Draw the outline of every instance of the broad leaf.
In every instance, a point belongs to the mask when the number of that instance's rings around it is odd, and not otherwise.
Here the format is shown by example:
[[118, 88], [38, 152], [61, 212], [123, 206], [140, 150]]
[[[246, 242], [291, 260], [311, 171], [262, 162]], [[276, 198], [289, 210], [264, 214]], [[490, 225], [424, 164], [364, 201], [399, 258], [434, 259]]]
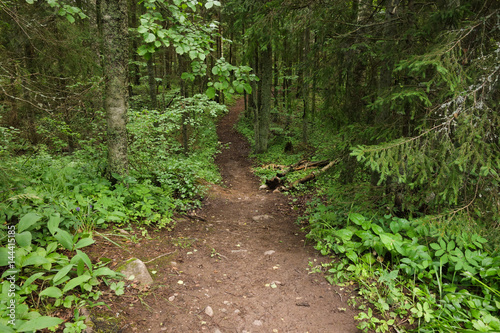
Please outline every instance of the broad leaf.
[[155, 41], [156, 40], [156, 36], [152, 33], [150, 33], [145, 37], [144, 41], [147, 43], [151, 43]]
[[206, 90], [206, 94], [209, 99], [213, 99], [215, 97], [216, 93], [216, 91], [214, 87], [210, 87]]
[[34, 213], [28, 213], [22, 217], [18, 224], [18, 228], [17, 232], [20, 233], [28, 229], [34, 225], [39, 219], [40, 221], [40, 216]]
[[116, 272], [107, 267], [101, 267], [93, 272], [93, 276], [97, 277], [98, 276], [105, 276], [114, 277], [118, 274]]
[[53, 282], [55, 283], [63, 277], [67, 275], [69, 271], [73, 268], [74, 265], [73, 264], [69, 264], [60, 269], [59, 271], [53, 278]]
[[46, 296], [55, 298], [59, 298], [62, 297], [63, 293], [62, 292], [59, 288], [55, 287], [49, 287], [40, 292], [39, 296]]
[[59, 228], [57, 232], [54, 236], [61, 244], [64, 247], [69, 250], [72, 250], [73, 248], [74, 242], [73, 244], [73, 239], [72, 235], [67, 232], [67, 231], [60, 229]]
[[21, 267], [31, 266], [31, 265], [35, 266], [39, 266], [51, 262], [46, 258], [41, 256], [35, 253], [31, 253], [26, 259], [22, 261]]
[[91, 278], [89, 275], [83, 275], [72, 279], [65, 285], [63, 289], [63, 293], [65, 293], [70, 290], [80, 285], [81, 285], [87, 281]]
[[79, 257], [87, 266], [91, 271], [93, 267], [90, 259], [87, 254], [83, 252], [80, 250], [76, 250], [77, 254], [75, 257]]
[[15, 333], [15, 332], [10, 326], [6, 326], [1, 323], [0, 324], [0, 332], [7, 333]]
[[80, 239], [75, 246], [75, 249], [79, 249], [90, 245], [96, 242], [91, 238], [89, 237], [85, 237], [87, 238]]
[[57, 232], [60, 221], [60, 214], [58, 213], [51, 215], [47, 225], [49, 230], [53, 236], [56, 232]]
[[23, 247], [27, 247], [31, 245], [32, 237], [31, 232], [27, 231], [24, 231], [24, 232], [16, 234], [15, 238], [19, 246]]
[[8, 265], [8, 249], [5, 247], [0, 247], [0, 266], [4, 266]]
[[51, 327], [61, 324], [63, 320], [59, 318], [46, 316], [41, 316], [36, 318], [22, 324], [21, 324], [17, 330], [17, 332], [29, 332]]

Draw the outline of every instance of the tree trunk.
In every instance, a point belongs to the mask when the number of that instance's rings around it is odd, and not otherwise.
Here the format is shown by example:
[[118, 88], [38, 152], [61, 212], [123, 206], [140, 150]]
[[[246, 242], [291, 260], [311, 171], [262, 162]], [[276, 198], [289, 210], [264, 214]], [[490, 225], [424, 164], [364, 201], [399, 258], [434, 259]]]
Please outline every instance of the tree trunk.
[[154, 55], [150, 55], [150, 57], [147, 62], [148, 78], [149, 89], [150, 101], [152, 109], [156, 109], [157, 107], [157, 98], [156, 83], [155, 74], [154, 63], [153, 59]]
[[110, 179], [114, 178], [114, 174], [121, 175], [126, 175], [128, 171], [127, 140], [127, 132], [126, 128], [127, 120], [128, 98], [128, 82], [127, 77], [128, 55], [128, 35], [127, 4], [126, 0], [102, 0], [103, 38], [103, 51], [105, 66], [105, 106], [107, 122], [108, 156], [108, 163], [107, 174]]
[[262, 51], [261, 58], [262, 73], [261, 82], [261, 102], [258, 108], [257, 117], [256, 121], [258, 125], [256, 128], [256, 145], [255, 149], [256, 153], [262, 153], [267, 151], [268, 147], [268, 142], [270, 123], [270, 116], [272, 104], [272, 76], [273, 72], [272, 49], [271, 44], [268, 44], [265, 50]]
[[[181, 127], [182, 139], [183, 152], [187, 155], [189, 151], [189, 147], [188, 142], [189, 141], [188, 134], [188, 124], [187, 126], [188, 115], [186, 114], [184, 102], [182, 102], [181, 109], [183, 110], [182, 115], [181, 121], [182, 121]], [[183, 99], [188, 97], [188, 84], [187, 80], [180, 79], [180, 95]], [[183, 55], [178, 55], [179, 71], [179, 76], [186, 70], [187, 62]]]
[[310, 30], [308, 27], [304, 32], [304, 37], [303, 44], [304, 42], [303, 53], [303, 63], [304, 69], [302, 72], [303, 77], [302, 80], [302, 90], [303, 108], [302, 131], [302, 141], [306, 146], [308, 142], [310, 110], [309, 101], [309, 69], [308, 58], [310, 39]]

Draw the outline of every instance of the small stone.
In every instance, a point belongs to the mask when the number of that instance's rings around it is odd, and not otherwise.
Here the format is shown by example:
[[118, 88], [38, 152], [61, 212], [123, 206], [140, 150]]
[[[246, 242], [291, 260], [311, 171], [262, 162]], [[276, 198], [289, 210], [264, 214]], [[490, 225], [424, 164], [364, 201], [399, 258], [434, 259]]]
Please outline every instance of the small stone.
[[265, 252], [264, 255], [272, 255], [277, 251], [271, 250], [269, 250]]
[[213, 309], [209, 306], [208, 305], [205, 309], [205, 313], [209, 316], [211, 317], [215, 314], [214, 313]]
[[253, 220], [256, 221], [268, 220], [268, 219], [272, 218], [272, 216], [265, 214], [263, 215], [257, 215], [252, 217]]
[[140, 260], [135, 258], [130, 258], [132, 259], [127, 260], [124, 265], [123, 265], [117, 269], [120, 273], [124, 274], [128, 280], [136, 280], [143, 285], [148, 286], [152, 284], [153, 280], [147, 269], [146, 265]]
[[167, 299], [171, 302], [173, 302], [175, 300], [175, 296], [171, 296]]
[[233, 312], [236, 314], [240, 314], [242, 312], [238, 309], [237, 309]]
[[265, 184], [261, 185], [259, 188], [260, 190], [264, 190], [268, 189], [268, 186]]
[[255, 326], [263, 326], [263, 322], [260, 320], [254, 320], [252, 324]]

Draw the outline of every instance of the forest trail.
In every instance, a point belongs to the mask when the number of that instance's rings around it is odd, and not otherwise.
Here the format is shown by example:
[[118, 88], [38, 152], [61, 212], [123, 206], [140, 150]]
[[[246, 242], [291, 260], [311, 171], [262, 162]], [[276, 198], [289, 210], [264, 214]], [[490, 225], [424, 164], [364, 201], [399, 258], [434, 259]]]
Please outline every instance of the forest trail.
[[119, 297], [112, 297], [112, 311], [121, 318], [120, 332], [165, 332], [188, 333], [200, 332], [221, 333], [231, 332], [244, 333], [256, 332], [303, 333], [343, 333], [358, 332], [354, 318], [355, 311], [346, 304], [350, 294], [346, 289], [329, 285], [321, 274], [309, 274], [309, 262], [319, 263], [325, 259], [309, 245], [305, 245], [304, 234], [296, 224], [297, 210], [288, 202], [292, 200], [279, 193], [267, 193], [259, 189], [259, 180], [251, 173], [251, 162], [248, 157], [250, 149], [246, 140], [232, 128], [244, 108], [241, 99], [218, 124], [219, 140], [227, 147], [215, 158], [224, 179], [224, 186], [212, 185], [203, 208], [198, 211], [195, 218], [181, 220], [172, 233], [152, 234], [153, 240], [143, 241], [133, 249], [133, 254], [146, 262], [164, 253], [174, 252], [170, 258], [156, 260], [147, 265], [150, 271], [155, 271], [155, 281], [150, 290], [126, 300]]

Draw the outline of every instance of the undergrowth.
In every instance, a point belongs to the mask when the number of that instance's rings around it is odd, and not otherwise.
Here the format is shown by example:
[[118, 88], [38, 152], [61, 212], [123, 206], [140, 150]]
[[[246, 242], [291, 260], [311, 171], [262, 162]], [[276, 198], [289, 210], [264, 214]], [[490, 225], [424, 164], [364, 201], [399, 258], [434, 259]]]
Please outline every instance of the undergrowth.
[[[323, 255], [331, 257], [332, 262], [318, 266], [311, 263], [312, 272], [323, 272], [331, 284], [354, 285], [358, 295], [353, 295], [348, 303], [360, 311], [355, 318], [359, 322], [358, 328], [365, 332], [500, 332], [500, 257], [494, 232], [480, 221], [473, 220], [465, 209], [441, 209], [433, 214], [414, 209], [403, 211], [396, 206], [393, 195], [383, 183], [375, 186], [370, 182], [372, 175], [369, 168], [352, 158], [351, 149], [356, 143], [367, 139], [371, 133], [356, 126], [347, 126], [334, 133], [318, 129], [310, 136], [310, 145], [314, 148], [285, 153], [285, 144], [290, 141], [271, 137], [278, 144], [272, 145], [267, 153], [253, 156], [263, 165], [274, 164], [290, 165], [303, 158], [310, 160], [332, 160], [339, 157], [341, 163], [318, 178], [314, 185], [315, 195], [309, 203], [306, 211], [299, 221], [307, 233], [307, 238]], [[237, 128], [252, 142], [252, 119], [243, 117]], [[269, 179], [276, 175], [276, 169], [262, 167], [255, 170], [262, 179]], [[291, 177], [298, 178], [304, 176], [298, 174]], [[409, 192], [406, 199], [411, 200]]]
[[[203, 184], [218, 181], [220, 176], [213, 160], [219, 146], [215, 130], [215, 119], [227, 111], [225, 107], [208, 100], [204, 95], [186, 99], [176, 98], [168, 109], [161, 111], [143, 108], [134, 103], [129, 113], [129, 154], [131, 170], [128, 175], [113, 183], [104, 177], [106, 162], [106, 144], [100, 138], [103, 133], [104, 123], [98, 120], [92, 125], [93, 132], [84, 140], [79, 140], [76, 146], [80, 148], [70, 155], [59, 155], [61, 145], [26, 146], [16, 135], [16, 129], [0, 127], [0, 245], [0, 261], [2, 280], [0, 292], [0, 332], [14, 332], [13, 327], [20, 333], [44, 329], [80, 332], [85, 329], [84, 317], [78, 315], [78, 309], [85, 306], [90, 308], [104, 303], [99, 301], [103, 289], [108, 288], [118, 295], [124, 292], [117, 281], [121, 275], [109, 269], [103, 262], [93, 263], [85, 252], [86, 248], [94, 243], [94, 235], [104, 228], [129, 225], [170, 230], [175, 227], [173, 215], [198, 206], [204, 193]], [[72, 320], [65, 322], [56, 315], [64, 311], [74, 313]], [[184, 147], [181, 140], [183, 129], [187, 132], [188, 146]]]

